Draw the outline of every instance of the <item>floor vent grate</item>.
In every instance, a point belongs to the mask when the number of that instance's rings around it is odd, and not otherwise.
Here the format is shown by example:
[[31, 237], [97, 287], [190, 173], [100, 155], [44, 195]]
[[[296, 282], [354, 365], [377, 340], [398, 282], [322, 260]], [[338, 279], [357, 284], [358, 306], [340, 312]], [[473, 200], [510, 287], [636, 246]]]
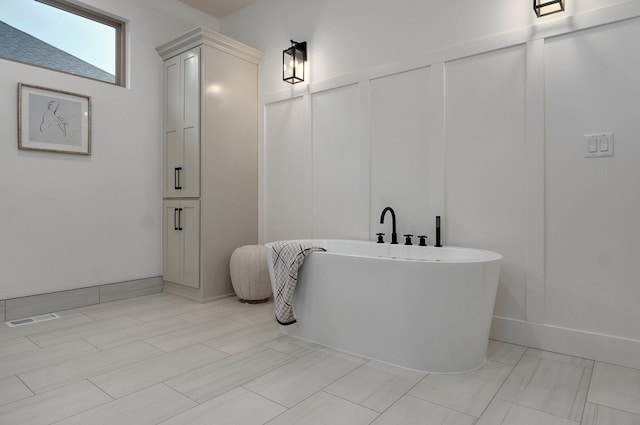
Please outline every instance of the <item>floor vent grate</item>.
[[46, 314], [13, 320], [5, 322], [6, 325], [10, 327], [14, 327], [51, 320], [60, 318], [60, 316], [54, 313]]

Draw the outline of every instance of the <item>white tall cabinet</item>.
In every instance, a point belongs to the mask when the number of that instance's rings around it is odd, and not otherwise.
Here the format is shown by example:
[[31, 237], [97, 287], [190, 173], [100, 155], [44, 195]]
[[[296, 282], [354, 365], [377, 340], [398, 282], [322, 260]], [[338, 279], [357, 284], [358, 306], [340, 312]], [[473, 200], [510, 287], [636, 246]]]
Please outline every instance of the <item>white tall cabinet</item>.
[[233, 293], [229, 272], [229, 260], [234, 249], [240, 246], [257, 243], [258, 231], [258, 189], [257, 128], [258, 68], [263, 54], [257, 50], [203, 27], [199, 27], [156, 49], [164, 61], [163, 96], [163, 269], [164, 291], [201, 301], [210, 301]]

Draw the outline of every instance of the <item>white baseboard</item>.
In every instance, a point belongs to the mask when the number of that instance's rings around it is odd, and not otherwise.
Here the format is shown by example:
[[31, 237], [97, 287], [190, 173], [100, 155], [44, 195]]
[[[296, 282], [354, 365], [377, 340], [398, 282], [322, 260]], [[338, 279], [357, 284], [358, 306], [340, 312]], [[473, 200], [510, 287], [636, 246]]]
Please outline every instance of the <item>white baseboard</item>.
[[640, 369], [640, 340], [631, 339], [550, 325], [527, 322], [520, 320], [494, 316], [491, 331], [491, 338], [501, 341], [574, 356], [633, 368]]

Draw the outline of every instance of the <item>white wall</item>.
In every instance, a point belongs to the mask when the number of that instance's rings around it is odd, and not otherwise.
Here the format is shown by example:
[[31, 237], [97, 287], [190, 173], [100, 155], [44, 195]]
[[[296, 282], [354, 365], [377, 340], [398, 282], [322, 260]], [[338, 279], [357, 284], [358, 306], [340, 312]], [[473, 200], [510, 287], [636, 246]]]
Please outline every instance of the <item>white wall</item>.
[[[289, 40], [307, 41], [309, 50], [309, 67], [311, 81], [319, 81], [385, 64], [416, 55], [466, 43], [470, 41], [557, 19], [558, 14], [540, 19], [536, 18], [529, 1], [499, 0], [471, 1], [361, 0], [258, 0], [255, 4], [222, 19], [220, 24], [221, 32], [266, 53], [262, 63], [261, 93], [268, 94], [287, 88], [288, 84], [282, 81], [282, 50], [289, 47]], [[566, 2], [567, 12], [564, 16], [626, 2], [622, 0], [581, 0]]]
[[[199, 25], [217, 30], [220, 21], [173, 0], [86, 0], [86, 4], [128, 20], [128, 88], [123, 88], [0, 59], [0, 193], [4, 199], [0, 203], [0, 299], [4, 299], [161, 275], [161, 190], [160, 179], [161, 131], [161, 89], [162, 63], [154, 48]], [[17, 82], [74, 92], [92, 97], [92, 153], [89, 157], [17, 150]]]
[[[640, 2], [587, 1], [567, 3], [568, 12], [537, 20], [529, 2], [500, 1], [474, 2], [351, 1], [317, 1], [261, 0], [254, 5], [220, 21], [223, 32], [266, 52], [261, 72], [262, 122], [261, 238], [265, 240], [334, 237], [373, 239], [378, 231], [390, 233], [390, 223], [378, 224], [381, 208], [391, 204], [398, 216], [398, 233], [428, 234], [433, 244], [435, 215], [443, 215], [445, 243], [493, 249], [504, 255], [492, 333], [497, 339], [640, 368], [640, 320], [638, 276], [639, 202], [637, 183], [640, 179], [638, 139], [638, 80], [640, 69], [637, 41], [640, 32]], [[310, 84], [290, 86], [280, 80], [281, 53], [290, 38], [310, 43]], [[583, 134], [614, 131], [616, 157], [603, 159], [584, 159]]]

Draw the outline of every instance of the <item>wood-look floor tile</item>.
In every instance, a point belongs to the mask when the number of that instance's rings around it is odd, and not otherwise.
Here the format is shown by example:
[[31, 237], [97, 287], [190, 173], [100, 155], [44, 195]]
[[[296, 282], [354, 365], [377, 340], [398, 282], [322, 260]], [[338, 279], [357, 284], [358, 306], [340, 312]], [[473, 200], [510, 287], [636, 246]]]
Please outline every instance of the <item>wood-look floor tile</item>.
[[232, 302], [227, 302], [216, 305], [207, 305], [207, 308], [200, 309], [175, 316], [177, 317], [195, 324], [210, 323], [222, 319], [228, 319], [230, 314], [233, 314], [239, 311], [243, 311], [247, 306], [237, 301]]
[[563, 357], [539, 355], [531, 355], [527, 353], [523, 357], [496, 396], [499, 399], [545, 412], [575, 421], [579, 421], [582, 416], [584, 404], [586, 400], [592, 368], [580, 365], [590, 366], [578, 358], [572, 359], [568, 356]]
[[179, 315], [189, 312], [210, 308], [207, 304], [202, 304], [196, 303], [187, 302], [183, 303], [174, 303], [169, 305], [156, 308], [147, 309], [140, 311], [129, 313], [129, 315], [141, 321], [148, 322]]
[[248, 349], [273, 340], [277, 338], [281, 335], [277, 326], [273, 323], [268, 322], [229, 333], [205, 342], [204, 344], [215, 348], [230, 354], [235, 354]]
[[513, 367], [500, 363], [487, 361], [483, 367], [469, 372], [449, 374], [430, 374], [414, 387], [408, 394], [472, 416], [479, 417], [501, 386], [511, 371]]
[[487, 408], [475, 425], [579, 425], [579, 423], [544, 412], [518, 405], [495, 399]]
[[87, 381], [81, 381], [76, 383], [25, 399], [0, 407], [0, 423], [10, 425], [48, 425], [77, 414], [112, 401], [112, 399], [102, 391]]
[[6, 356], [0, 362], [0, 378], [23, 373], [32, 370], [41, 368], [81, 356], [90, 353], [99, 351], [97, 348], [82, 340], [77, 340], [61, 344]]
[[490, 340], [488, 346], [487, 355], [487, 359], [493, 361], [515, 366], [519, 361], [527, 350], [527, 347], [502, 342], [493, 340]]
[[198, 405], [191, 400], [161, 384], [159, 384], [114, 401], [102, 405], [56, 423], [54, 425], [107, 425], [120, 424], [143, 425], [153, 425], [170, 418]]
[[318, 392], [294, 407], [290, 409], [270, 422], [269, 425], [323, 425], [327, 424], [336, 425], [366, 425], [371, 423], [378, 415], [378, 413], [330, 394], [323, 392]]
[[640, 415], [640, 370], [598, 362], [597, 362], [593, 371], [590, 388], [587, 400], [592, 403], [621, 410], [638, 415]]
[[34, 392], [39, 393], [74, 382], [78, 381], [154, 357], [164, 353], [162, 351], [146, 343], [136, 343], [108, 350], [90, 353], [35, 370], [19, 374], [20, 379]]
[[303, 357], [313, 352], [323, 348], [323, 346], [319, 344], [308, 341], [306, 341], [286, 335], [284, 335], [274, 340], [266, 343], [262, 344], [267, 347], [293, 356], [298, 358]]
[[0, 323], [0, 425], [54, 424], [58, 425], [119, 423], [141, 425], [163, 423], [167, 425], [189, 424], [280, 425], [292, 424], [455, 425], [477, 425], [579, 425], [614, 425], [640, 425], [640, 370], [600, 363], [585, 359], [489, 340], [486, 365], [477, 371], [448, 375], [427, 375], [331, 350], [321, 345], [280, 334], [280, 328], [273, 321], [273, 302], [257, 305], [244, 305], [234, 297], [202, 305], [173, 295], [157, 294], [65, 311], [60, 319], [13, 328]]
[[132, 326], [102, 333], [85, 338], [86, 341], [102, 349], [107, 349], [140, 341], [173, 332], [188, 326], [188, 322], [174, 317], [151, 322], [145, 322]]
[[236, 388], [170, 419], [160, 424], [163, 425], [209, 425], [213, 424], [254, 425], [263, 425], [287, 409], [273, 402], [241, 388]]
[[60, 314], [61, 318], [15, 327], [9, 327], [2, 323], [0, 325], [0, 340], [24, 336], [28, 336], [33, 334], [50, 332], [55, 330], [87, 323], [91, 323], [95, 321], [84, 314], [77, 313], [75, 314]]
[[177, 351], [161, 355], [108, 373], [93, 377], [90, 380], [114, 398], [119, 398], [198, 368], [221, 359], [228, 355], [212, 348], [201, 345], [193, 345]]
[[247, 328], [248, 326], [233, 320], [222, 319], [214, 323], [206, 323], [198, 325], [191, 325], [173, 332], [146, 339], [147, 342], [167, 352], [173, 351], [193, 345], [201, 343], [238, 330]]
[[248, 325], [256, 325], [264, 323], [276, 323], [274, 309], [272, 305], [271, 306], [267, 306], [271, 308], [260, 308], [260, 310], [250, 311], [240, 311], [230, 315], [228, 318], [232, 320], [235, 320]]
[[0, 406], [12, 403], [16, 401], [30, 397], [34, 395], [32, 391], [21, 381], [15, 376], [11, 376], [6, 378], [0, 379]]
[[295, 358], [283, 353], [263, 347], [256, 347], [223, 359], [168, 380], [166, 384], [196, 401], [201, 402], [217, 396], [254, 379], [277, 367], [290, 361]]
[[427, 374], [371, 360], [327, 387], [325, 391], [378, 412], [383, 412], [422, 379]]
[[245, 385], [246, 388], [287, 407], [291, 407], [365, 363], [365, 359], [340, 353], [327, 349], [321, 349], [284, 365]]
[[141, 323], [140, 321], [128, 316], [124, 316], [101, 321], [93, 321], [77, 325], [33, 334], [29, 335], [29, 339], [41, 347], [45, 347], [84, 338], [101, 333], [117, 329], [127, 328]]
[[22, 336], [23, 337], [19, 337], [3, 340], [1, 341], [0, 350], [0, 359], [10, 355], [22, 353], [27, 351], [34, 350], [38, 349], [39, 347], [26, 337]]
[[372, 425], [474, 425], [476, 420], [475, 417], [461, 413], [455, 411], [411, 396], [404, 396], [394, 404], [372, 423]]
[[551, 352], [543, 350], [531, 348], [528, 348], [525, 354], [531, 356], [552, 360], [560, 362], [573, 364], [573, 365], [586, 368], [594, 368], [594, 361], [592, 360], [582, 358], [558, 353]]
[[580, 425], [640, 425], [640, 415], [635, 414], [612, 408], [591, 403], [586, 403], [583, 419]]

